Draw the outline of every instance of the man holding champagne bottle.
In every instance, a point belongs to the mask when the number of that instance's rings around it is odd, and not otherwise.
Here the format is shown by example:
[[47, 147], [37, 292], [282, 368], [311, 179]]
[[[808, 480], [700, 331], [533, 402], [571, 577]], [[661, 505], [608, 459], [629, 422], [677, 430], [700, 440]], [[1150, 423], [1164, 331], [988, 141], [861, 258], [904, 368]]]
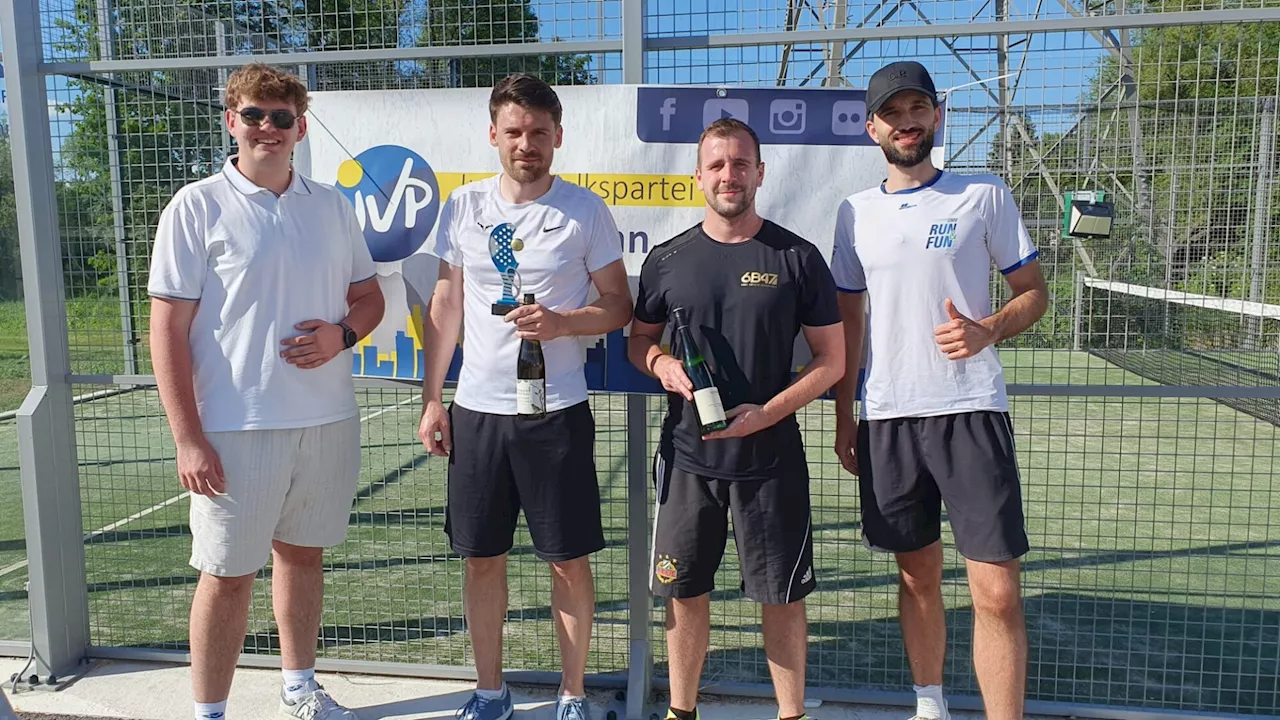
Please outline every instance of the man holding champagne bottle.
[[[765, 647], [782, 720], [803, 718], [807, 626], [803, 600], [816, 586], [812, 560], [808, 469], [795, 412], [834, 385], [844, 373], [845, 349], [833, 278], [817, 247], [757, 214], [754, 199], [765, 175], [758, 138], [748, 125], [729, 117], [712, 123], [700, 137], [695, 175], [708, 203], [704, 221], [651, 251], [643, 265], [629, 344], [629, 358], [639, 369], [659, 379], [668, 392], [669, 405], [654, 466], [657, 500], [650, 585], [653, 593], [666, 598], [671, 697], [668, 719], [697, 719], [697, 692], [710, 634], [710, 593], [727, 541], [728, 512], [732, 512], [744, 594], [762, 604]], [[793, 348], [801, 331], [812, 351], [813, 361], [793, 380]], [[669, 318], [675, 324], [671, 355], [663, 351], [661, 340]]]
[[[561, 104], [548, 84], [530, 75], [513, 75], [498, 82], [490, 95], [490, 141], [498, 150], [503, 170], [499, 175], [460, 187], [450, 195], [440, 214], [434, 252], [442, 261], [424, 329], [425, 366], [420, 439], [431, 453], [449, 458], [446, 530], [453, 550], [466, 558], [465, 608], [478, 677], [476, 691], [457, 715], [462, 720], [506, 720], [513, 712], [512, 698], [502, 679], [502, 639], [508, 601], [506, 563], [520, 511], [524, 510], [536, 555], [552, 566], [552, 612], [556, 625], [563, 671], [556, 720], [588, 720], [583, 683], [594, 612], [594, 588], [588, 556], [604, 547], [599, 488], [594, 463], [594, 429], [578, 336], [602, 335], [626, 325], [631, 315], [631, 300], [615, 225], [604, 202], [590, 191], [550, 175], [550, 165], [562, 138]], [[464, 356], [456, 393], [447, 411], [443, 403], [443, 384], [465, 319]], [[593, 285], [600, 298], [587, 303]]]

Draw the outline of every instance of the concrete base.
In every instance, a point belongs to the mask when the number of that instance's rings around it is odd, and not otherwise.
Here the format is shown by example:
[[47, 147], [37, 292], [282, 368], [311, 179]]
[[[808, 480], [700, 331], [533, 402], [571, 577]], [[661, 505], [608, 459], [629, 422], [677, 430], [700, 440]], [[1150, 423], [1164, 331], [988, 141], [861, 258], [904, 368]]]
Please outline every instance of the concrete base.
[[[4, 690], [18, 714], [76, 715], [139, 720], [191, 720], [193, 714], [189, 668], [183, 665], [103, 660], [94, 662], [81, 677], [61, 691], [41, 690], [23, 691], [13, 695]], [[472, 683], [378, 676], [320, 673], [319, 680], [338, 702], [356, 711], [361, 720], [428, 719], [453, 719], [472, 691]], [[284, 717], [277, 714], [280, 680], [279, 671], [245, 668], [237, 670], [227, 715], [228, 720], [264, 720]], [[748, 699], [709, 697], [699, 706], [702, 720], [775, 720], [777, 711], [774, 703]], [[910, 709], [827, 704], [808, 710], [812, 720], [907, 720]], [[512, 686], [517, 706], [516, 720], [554, 720], [554, 689], [548, 687]], [[625, 716], [625, 703], [616, 699], [614, 691], [591, 691], [592, 720], [610, 720], [607, 713], [616, 711], [618, 720]], [[22, 660], [0, 657], [0, 681], [22, 669]], [[666, 717], [665, 693], [656, 693], [647, 713]], [[978, 719], [977, 713], [955, 713], [956, 720]]]

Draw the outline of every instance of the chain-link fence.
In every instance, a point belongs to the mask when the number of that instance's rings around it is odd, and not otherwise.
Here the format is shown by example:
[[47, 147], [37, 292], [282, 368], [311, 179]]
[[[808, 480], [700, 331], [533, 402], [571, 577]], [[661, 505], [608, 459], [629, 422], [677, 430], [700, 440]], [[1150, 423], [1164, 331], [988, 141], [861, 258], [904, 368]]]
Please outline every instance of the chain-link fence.
[[[1052, 294], [1050, 309], [1034, 329], [1003, 345], [1032, 549], [1023, 577], [1031, 650], [1027, 695], [1042, 712], [1177, 710], [1263, 716], [1280, 708], [1280, 409], [1280, 192], [1276, 112], [1280, 66], [1280, 1], [1134, 2], [795, 0], [740, 4], [698, 0], [321, 0], [298, 2], [206, 0], [41, 0], [27, 27], [44, 41], [29, 59], [49, 116], [47, 146], [14, 132], [32, 161], [52, 164], [46, 190], [57, 221], [62, 275], [35, 300], [40, 316], [56, 320], [62, 300], [74, 415], [74, 494], [79, 500], [87, 593], [86, 642], [97, 655], [153, 657], [186, 648], [186, 617], [196, 575], [185, 563], [190, 541], [168, 429], [148, 372], [146, 272], [157, 215], [178, 187], [214, 172], [233, 149], [221, 125], [219, 90], [231, 65], [262, 55], [301, 74], [314, 90], [485, 87], [512, 71], [531, 71], [557, 84], [629, 83], [859, 87], [886, 61], [918, 58], [946, 91], [945, 165], [954, 172], [993, 172], [1009, 182], [1035, 241]], [[322, 658], [356, 668], [455, 675], [471, 661], [462, 614], [462, 565], [444, 537], [445, 471], [415, 440], [418, 397], [412, 386], [368, 380], [359, 389], [366, 457], [348, 543], [328, 555]], [[856, 484], [833, 456], [834, 410], [821, 400], [800, 413], [813, 479], [816, 592], [809, 600], [809, 692], [833, 700], [909, 690], [911, 679], [897, 622], [897, 576], [892, 561], [861, 548]], [[645, 475], [664, 405], [660, 399], [593, 394], [607, 548], [594, 558], [598, 608], [589, 671], [606, 684], [637, 678], [635, 643], [652, 639], [655, 676], [666, 674], [661, 608], [644, 593], [643, 575], [652, 489]], [[712, 645], [703, 679], [713, 691], [757, 693], [768, 680], [757, 607], [739, 594], [737, 561], [730, 543], [713, 598]], [[522, 532], [512, 556], [507, 666], [554, 674], [558, 669], [548, 575]], [[962, 561], [946, 529], [947, 688], [973, 699], [972, 616]], [[1107, 240], [1064, 235], [1064, 207], [1082, 190], [1100, 190], [1116, 208], [1116, 226]], [[265, 583], [260, 582], [244, 650], [269, 657], [279, 648]], [[0, 577], [0, 627], [13, 627], [26, 612], [25, 566]], [[828, 187], [815, 167], [812, 191], [830, 194], [832, 210], [852, 189]], [[14, 553], [8, 529], [0, 537], [0, 571]], [[996, 297], [1008, 297], [1002, 278], [992, 276]], [[38, 5], [21, 0], [15, 22]]]

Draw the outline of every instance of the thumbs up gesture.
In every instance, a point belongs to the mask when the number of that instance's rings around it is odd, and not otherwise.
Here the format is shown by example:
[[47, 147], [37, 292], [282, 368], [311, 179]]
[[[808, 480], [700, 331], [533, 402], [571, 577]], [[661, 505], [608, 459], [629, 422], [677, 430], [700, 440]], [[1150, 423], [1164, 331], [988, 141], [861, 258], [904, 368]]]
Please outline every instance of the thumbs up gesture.
[[945, 309], [950, 319], [935, 328], [935, 339], [941, 350], [949, 359], [956, 360], [974, 356], [996, 340], [993, 332], [985, 326], [965, 316], [958, 311], [950, 298], [945, 300]]

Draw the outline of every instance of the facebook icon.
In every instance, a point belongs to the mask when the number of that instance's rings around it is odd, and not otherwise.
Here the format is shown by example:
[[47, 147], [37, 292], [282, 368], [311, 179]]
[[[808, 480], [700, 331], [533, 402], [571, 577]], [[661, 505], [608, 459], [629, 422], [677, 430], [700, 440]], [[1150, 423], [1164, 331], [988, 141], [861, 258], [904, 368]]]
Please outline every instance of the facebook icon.
[[659, 113], [663, 116], [662, 124], [664, 133], [670, 131], [671, 127], [671, 117], [676, 113], [676, 98], [672, 97], [667, 97], [659, 109]]

